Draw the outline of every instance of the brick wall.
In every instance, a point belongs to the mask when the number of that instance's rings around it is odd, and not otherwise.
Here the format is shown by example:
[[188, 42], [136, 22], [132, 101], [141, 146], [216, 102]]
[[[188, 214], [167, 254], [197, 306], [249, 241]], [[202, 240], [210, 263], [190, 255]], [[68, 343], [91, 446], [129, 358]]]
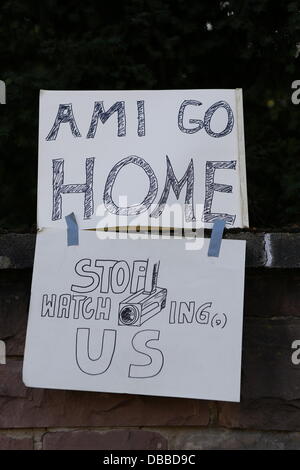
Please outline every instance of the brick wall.
[[242, 398], [240, 404], [196, 400], [85, 392], [32, 389], [25, 387], [22, 382], [21, 373], [30, 289], [34, 242], [34, 235], [0, 235], [0, 338], [7, 343], [7, 365], [0, 365], [0, 449], [220, 449], [291, 449], [300, 448], [300, 367], [291, 363], [291, 343], [296, 339], [300, 339], [300, 234], [257, 234], [241, 233], [226, 235], [232, 238], [248, 238], [245, 295], [245, 311], [242, 374]]

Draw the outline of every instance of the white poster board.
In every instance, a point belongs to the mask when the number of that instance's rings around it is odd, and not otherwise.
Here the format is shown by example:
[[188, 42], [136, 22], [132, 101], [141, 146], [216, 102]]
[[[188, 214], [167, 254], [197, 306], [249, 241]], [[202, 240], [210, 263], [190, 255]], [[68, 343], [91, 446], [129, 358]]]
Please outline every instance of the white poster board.
[[245, 250], [245, 241], [223, 240], [219, 258], [207, 257], [209, 239], [205, 240], [202, 250], [186, 250], [186, 239], [155, 239], [100, 240], [95, 231], [80, 231], [79, 246], [66, 246], [66, 230], [49, 229], [38, 233], [24, 365], [24, 381], [27, 386], [64, 389], [170, 396], [232, 401], [240, 401], [240, 382]]
[[[75, 212], [79, 228], [112, 227], [120, 226], [209, 227], [218, 218], [225, 218], [227, 227], [248, 227], [242, 96], [241, 90], [224, 90], [109, 91], [42, 91], [40, 97], [38, 196], [38, 228], [65, 227], [64, 217], [71, 212]], [[176, 214], [171, 219], [170, 211]]]

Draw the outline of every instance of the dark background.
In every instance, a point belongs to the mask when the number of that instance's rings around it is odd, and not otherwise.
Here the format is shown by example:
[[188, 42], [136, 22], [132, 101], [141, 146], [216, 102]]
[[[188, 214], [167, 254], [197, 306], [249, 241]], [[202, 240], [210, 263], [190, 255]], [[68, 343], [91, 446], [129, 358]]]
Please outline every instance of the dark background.
[[0, 35], [1, 67], [0, 78], [7, 83], [7, 105], [0, 107], [0, 229], [5, 230], [30, 231], [35, 230], [36, 210], [38, 115], [39, 89], [163, 89], [186, 88], [243, 88], [250, 225], [257, 228], [283, 228], [298, 230], [300, 222], [299, 190], [300, 186], [300, 107], [291, 103], [292, 82], [300, 78], [300, 50], [297, 57], [297, 42], [300, 46], [300, 1], [263, 0], [214, 2], [210, 0], [179, 0], [77, 1], [42, 0], [38, 1], [0, 1]]

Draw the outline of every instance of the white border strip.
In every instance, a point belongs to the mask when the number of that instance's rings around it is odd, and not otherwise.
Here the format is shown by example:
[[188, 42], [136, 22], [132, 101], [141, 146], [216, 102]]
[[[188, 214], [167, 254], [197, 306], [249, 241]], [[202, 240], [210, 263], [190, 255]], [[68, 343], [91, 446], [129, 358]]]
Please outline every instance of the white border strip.
[[6, 86], [4, 81], [0, 80], [0, 104], [6, 104]]
[[248, 205], [247, 192], [246, 162], [245, 148], [244, 129], [243, 104], [243, 93], [242, 89], [236, 89], [236, 100], [237, 122], [238, 144], [238, 151], [240, 179], [240, 189], [241, 207], [242, 227], [249, 227]]

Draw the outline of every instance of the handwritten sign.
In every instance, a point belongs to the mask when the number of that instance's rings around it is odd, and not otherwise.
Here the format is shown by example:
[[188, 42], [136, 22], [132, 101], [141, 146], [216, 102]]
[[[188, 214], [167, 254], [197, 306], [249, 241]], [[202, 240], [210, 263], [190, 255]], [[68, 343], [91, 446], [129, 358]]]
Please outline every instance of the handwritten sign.
[[197, 398], [217, 400], [239, 401], [243, 304], [245, 241], [223, 240], [219, 258], [207, 257], [209, 239], [205, 240], [203, 249], [196, 251], [185, 250], [185, 239], [162, 240], [146, 240], [141, 237], [125, 240], [99, 239], [94, 231], [81, 231], [79, 246], [67, 246], [65, 229], [40, 231], [37, 241], [29, 319], [25, 352], [24, 381], [27, 386], [38, 387]]
[[25, 384], [32, 387], [54, 388], [239, 401], [245, 254], [245, 241], [224, 240], [218, 257], [208, 256], [208, 240], [194, 238], [198, 246], [186, 247], [186, 238], [165, 239], [158, 235], [148, 239], [142, 234], [125, 234], [128, 239], [115, 239], [113, 233], [89, 229], [123, 226], [184, 227], [211, 227], [216, 220], [230, 227], [243, 227], [248, 225], [242, 106], [241, 90], [174, 90], [170, 91], [42, 91], [40, 102], [38, 208], [38, 228], [30, 308], [23, 372]]
[[[38, 217], [38, 228], [65, 226], [64, 216], [74, 211], [80, 228], [135, 226], [211, 227], [213, 222], [220, 218], [225, 219], [228, 227], [248, 227], [242, 100], [241, 90], [171, 90], [167, 91], [42, 91], [40, 98]], [[170, 212], [176, 213], [171, 222]]]

